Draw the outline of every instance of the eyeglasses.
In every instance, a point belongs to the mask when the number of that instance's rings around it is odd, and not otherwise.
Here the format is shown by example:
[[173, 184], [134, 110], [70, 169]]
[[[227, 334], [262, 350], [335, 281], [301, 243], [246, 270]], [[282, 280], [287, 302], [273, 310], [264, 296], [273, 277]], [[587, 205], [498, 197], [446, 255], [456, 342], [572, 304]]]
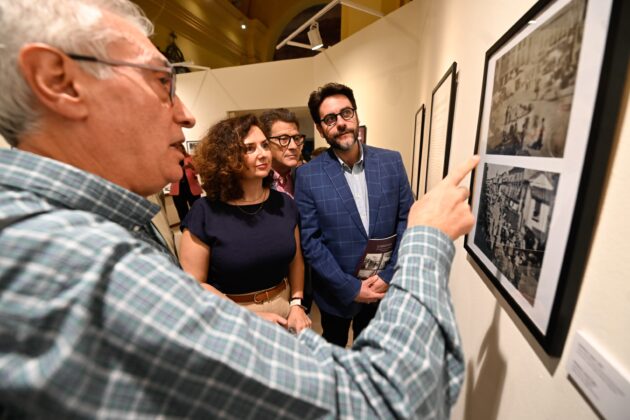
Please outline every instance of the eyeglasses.
[[352, 108], [344, 108], [338, 113], [332, 113], [328, 114], [321, 118], [322, 122], [329, 127], [336, 125], [337, 121], [337, 117], [340, 116], [347, 121], [353, 118], [355, 114], [355, 110]]
[[292, 139], [298, 147], [304, 143], [306, 135], [302, 134], [298, 134], [293, 136], [287, 135], [273, 136], [268, 138], [269, 140], [276, 141], [280, 146], [285, 147], [289, 145]]
[[85, 61], [113, 66], [125, 66], [139, 68], [153, 71], [166, 73], [168, 75], [160, 80], [162, 83], [168, 90], [169, 97], [171, 104], [173, 104], [175, 95], [176, 87], [175, 68], [180, 66], [170, 64], [167, 61], [165, 66], [157, 66], [141, 63], [136, 63], [112, 59], [102, 59], [92, 56], [88, 56], [77, 54], [68, 53], [67, 56], [74, 60], [81, 61]]

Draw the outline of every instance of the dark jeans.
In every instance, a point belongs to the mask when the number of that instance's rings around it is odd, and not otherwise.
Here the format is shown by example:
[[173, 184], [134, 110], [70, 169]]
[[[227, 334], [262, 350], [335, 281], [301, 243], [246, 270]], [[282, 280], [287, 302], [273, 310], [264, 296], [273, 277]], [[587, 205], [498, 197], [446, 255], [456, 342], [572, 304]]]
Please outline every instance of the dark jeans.
[[340, 346], [345, 347], [348, 341], [348, 335], [351, 322], [352, 322], [353, 337], [356, 339], [364, 328], [366, 327], [374, 316], [378, 307], [378, 302], [371, 304], [363, 304], [359, 313], [350, 319], [340, 317], [326, 313], [320, 310], [321, 316], [321, 321], [323, 332], [322, 336], [329, 342]]

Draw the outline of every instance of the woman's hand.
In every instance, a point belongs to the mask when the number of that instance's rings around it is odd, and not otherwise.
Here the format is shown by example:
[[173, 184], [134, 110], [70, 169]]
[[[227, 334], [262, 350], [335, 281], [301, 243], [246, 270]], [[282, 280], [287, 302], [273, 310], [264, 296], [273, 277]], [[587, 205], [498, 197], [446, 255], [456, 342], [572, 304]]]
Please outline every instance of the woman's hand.
[[295, 306], [291, 306], [290, 311], [288, 317], [288, 327], [289, 331], [294, 330], [297, 335], [300, 331], [305, 328], [310, 328], [312, 323], [310, 318], [307, 315], [302, 307], [297, 305]]
[[254, 312], [255, 314], [264, 319], [270, 322], [275, 323], [285, 328], [287, 328], [287, 324], [288, 324], [287, 320], [281, 316], [274, 313], [268, 312]]

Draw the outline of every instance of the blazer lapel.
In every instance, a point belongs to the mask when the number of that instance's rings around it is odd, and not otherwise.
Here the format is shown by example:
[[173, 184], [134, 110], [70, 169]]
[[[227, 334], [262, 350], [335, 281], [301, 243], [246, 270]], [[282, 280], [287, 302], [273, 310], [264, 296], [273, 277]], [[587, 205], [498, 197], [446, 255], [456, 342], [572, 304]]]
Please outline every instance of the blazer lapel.
[[377, 155], [374, 150], [370, 150], [369, 146], [363, 145], [364, 167], [368, 192], [369, 208], [369, 227], [370, 235], [374, 230], [375, 225], [378, 218], [378, 214], [380, 206], [380, 202], [382, 195], [381, 179], [380, 163]]
[[368, 237], [359, 214], [351, 191], [345, 178], [342, 168], [335, 155], [331, 152], [328, 159], [325, 160], [324, 169], [349, 214], [359, 230], [367, 237]]

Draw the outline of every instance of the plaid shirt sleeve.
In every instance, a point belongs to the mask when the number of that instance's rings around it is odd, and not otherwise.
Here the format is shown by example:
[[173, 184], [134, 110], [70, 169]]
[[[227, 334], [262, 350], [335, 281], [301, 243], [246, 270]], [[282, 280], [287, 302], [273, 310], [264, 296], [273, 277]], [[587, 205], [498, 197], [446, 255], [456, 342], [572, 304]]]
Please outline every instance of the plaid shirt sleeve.
[[[309, 329], [296, 337], [232, 303], [206, 292], [193, 280], [144, 243], [130, 239], [123, 229], [86, 227], [82, 220], [57, 221], [53, 216], [44, 216], [28, 229], [8, 229], [1, 235], [0, 282], [0, 401], [0, 405], [10, 417], [101, 418], [292, 418], [447, 418], [462, 384], [463, 360], [446, 282], [454, 249], [450, 239], [433, 229], [417, 228], [409, 229], [400, 245], [399, 268], [375, 318], [349, 351], [329, 344]], [[53, 225], [55, 235], [38, 234]]]

